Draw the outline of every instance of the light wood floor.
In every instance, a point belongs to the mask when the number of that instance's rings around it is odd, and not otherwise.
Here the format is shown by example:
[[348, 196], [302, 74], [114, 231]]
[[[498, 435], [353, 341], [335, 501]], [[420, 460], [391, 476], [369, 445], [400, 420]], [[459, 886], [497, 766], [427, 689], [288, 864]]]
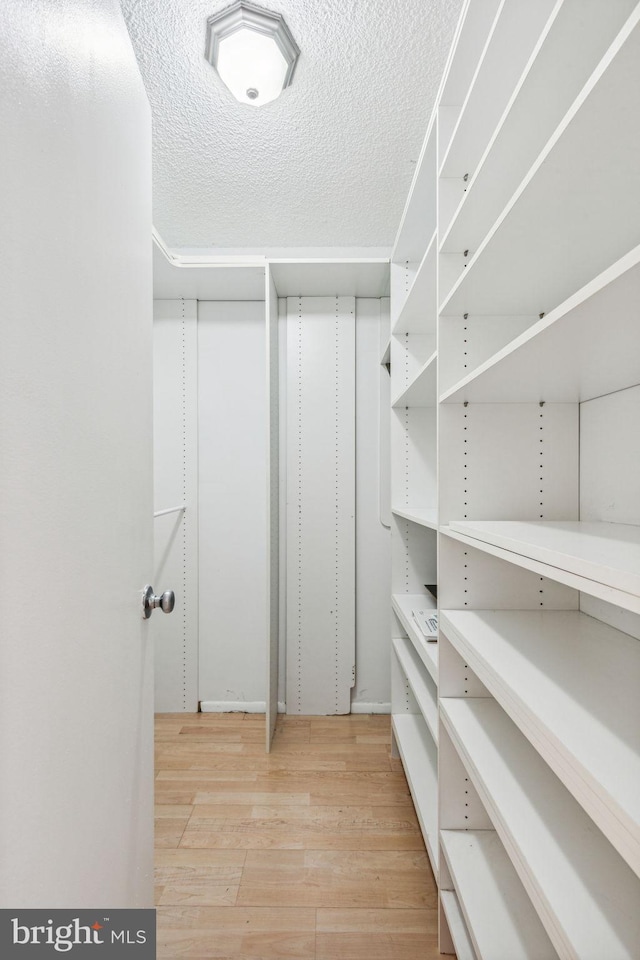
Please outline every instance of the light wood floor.
[[437, 958], [437, 893], [401, 765], [389, 757], [390, 725], [389, 716], [281, 717], [271, 755], [264, 751], [264, 717], [260, 715], [164, 714], [156, 719], [156, 866], [159, 960], [187, 957], [196, 960], [430, 960]]

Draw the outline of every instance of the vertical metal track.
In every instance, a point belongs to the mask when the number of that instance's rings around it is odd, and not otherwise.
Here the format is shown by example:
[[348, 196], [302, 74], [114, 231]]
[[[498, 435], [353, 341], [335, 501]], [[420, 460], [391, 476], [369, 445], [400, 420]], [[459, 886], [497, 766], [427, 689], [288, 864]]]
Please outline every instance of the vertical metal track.
[[[182, 581], [181, 612], [182, 634], [182, 686], [183, 710], [189, 710], [188, 698], [187, 641], [187, 605], [188, 601], [187, 588], [187, 516], [183, 511], [180, 522], [182, 543]], [[181, 303], [182, 316], [181, 321], [181, 397], [182, 409], [181, 413], [182, 473], [182, 503], [187, 504], [187, 394], [186, 371], [186, 331], [185, 302], [182, 298]]]
[[340, 602], [340, 579], [339, 556], [340, 537], [339, 458], [339, 417], [340, 413], [339, 402], [340, 353], [339, 300], [335, 297], [335, 317], [334, 326], [335, 348], [334, 397], [335, 413], [334, 448], [334, 471], [335, 487], [334, 492], [335, 504], [334, 543], [335, 566], [334, 581], [334, 654], [335, 663], [334, 686], [334, 697], [335, 713], [339, 712], [340, 640], [339, 630], [340, 626], [339, 606]]
[[303, 531], [302, 496], [303, 492], [302, 479], [303, 466], [302, 453], [302, 423], [303, 419], [302, 386], [303, 347], [302, 338], [302, 298], [298, 297], [297, 339], [298, 347], [297, 380], [297, 500], [298, 506], [297, 529], [297, 634], [296, 638], [297, 658], [296, 685], [296, 713], [302, 713], [302, 618], [303, 600], [302, 581], [303, 559]]
[[[410, 493], [410, 444], [409, 440], [410, 422], [410, 408], [405, 405], [404, 412], [404, 473], [403, 477], [404, 493], [404, 505], [409, 507], [411, 502]], [[402, 524], [402, 532], [405, 554], [405, 593], [410, 593], [411, 571], [410, 557], [411, 553], [411, 530], [409, 521], [404, 520]], [[404, 341], [404, 390], [408, 387], [410, 379], [409, 370], [409, 334], [405, 332]]]
[[[540, 480], [539, 493], [540, 498], [539, 503], [540, 512], [538, 517], [544, 520], [544, 465], [544, 429], [545, 423], [544, 412], [544, 402], [540, 402], [539, 407], [539, 433], [538, 444], [540, 457], [539, 458], [540, 471], [539, 472], [539, 482]], [[539, 595], [539, 606], [544, 607], [544, 578], [540, 576]]]

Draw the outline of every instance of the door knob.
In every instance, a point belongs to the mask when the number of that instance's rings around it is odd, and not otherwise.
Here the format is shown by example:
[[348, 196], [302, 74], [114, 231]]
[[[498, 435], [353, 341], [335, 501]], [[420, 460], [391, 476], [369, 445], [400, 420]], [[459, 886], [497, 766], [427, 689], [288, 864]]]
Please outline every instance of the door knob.
[[160, 595], [154, 595], [154, 590], [152, 586], [148, 585], [143, 590], [142, 600], [143, 614], [142, 612], [143, 619], [148, 619], [151, 615], [154, 609], [159, 608], [166, 614], [173, 612], [175, 604], [175, 595], [173, 591], [169, 590]]

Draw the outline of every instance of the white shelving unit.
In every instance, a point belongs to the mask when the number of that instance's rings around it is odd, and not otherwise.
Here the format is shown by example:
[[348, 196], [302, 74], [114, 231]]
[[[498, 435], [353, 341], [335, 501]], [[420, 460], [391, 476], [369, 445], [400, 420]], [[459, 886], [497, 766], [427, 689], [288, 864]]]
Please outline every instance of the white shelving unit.
[[449, 641], [547, 763], [633, 869], [640, 874], [640, 698], [640, 644], [636, 639], [578, 611], [525, 611], [490, 610], [484, 611], [442, 611], [441, 628]]
[[[528, 898], [496, 833], [492, 830], [474, 831], [442, 831], [441, 844], [447, 868], [460, 895], [462, 907], [454, 923], [465, 918], [473, 943], [474, 955], [483, 960], [557, 960], [557, 955]], [[457, 945], [465, 936], [470, 939], [464, 928], [456, 931], [454, 941]]]
[[[634, 249], [564, 302], [478, 366], [473, 371], [441, 393], [440, 400], [446, 403], [473, 402], [537, 402], [570, 403], [583, 402], [636, 384], [637, 376], [637, 327], [634, 316], [628, 312], [627, 305], [640, 297], [640, 246]], [[602, 315], [608, 316], [606, 326], [602, 322]]]
[[[637, 227], [627, 210], [638, 207], [640, 196], [635, 158], [640, 148], [640, 120], [634, 119], [634, 76], [640, 54], [640, 12], [636, 10], [601, 60], [516, 191], [459, 276], [450, 293], [441, 289], [442, 312], [447, 315], [469, 314], [534, 315], [548, 311], [630, 250], [637, 242]], [[497, 271], [502, 278], [498, 289], [495, 284]], [[589, 207], [589, 217], [582, 216], [586, 203]]]
[[581, 807], [573, 799], [493, 698], [443, 698], [440, 702], [441, 718], [497, 831], [560, 957], [627, 959], [638, 955], [640, 940], [640, 880], [623, 861]]
[[463, 542], [480, 549], [492, 550], [493, 554], [523, 567], [535, 570], [552, 579], [557, 579], [584, 592], [607, 599], [627, 609], [640, 613], [640, 527], [630, 524], [578, 521], [450, 521], [448, 535], [458, 534]]
[[391, 402], [392, 604], [394, 623], [392, 646], [392, 722], [394, 755], [402, 757], [434, 874], [438, 876], [437, 769], [438, 717], [437, 698], [437, 652], [422, 637], [412, 617], [413, 610], [435, 607], [435, 600], [424, 589], [436, 583], [437, 569], [436, 543], [438, 526], [436, 477], [437, 329], [437, 134], [434, 117], [424, 145], [391, 260]]
[[[420, 782], [422, 756], [428, 755], [429, 790], [413, 788], [440, 891], [440, 950], [464, 958], [495, 960], [548, 957], [575, 960], [640, 960], [640, 429], [640, 15], [638, 0], [467, 0], [396, 241], [391, 269], [392, 610], [392, 705], [395, 745], [413, 785]], [[425, 644], [411, 616], [437, 581], [440, 627], [438, 644]], [[437, 685], [439, 729], [433, 730], [433, 695]]]
[[439, 168], [448, 149], [449, 144], [473, 81], [497, 13], [501, 5], [501, 0], [481, 0], [471, 3], [466, 0], [455, 38], [438, 99], [436, 114], [437, 119]]
[[411, 278], [406, 290], [406, 296], [398, 312], [393, 330], [394, 334], [405, 333], [424, 333], [424, 322], [425, 304], [436, 297], [437, 269], [437, 238], [435, 230], [415, 274]]
[[434, 530], [438, 530], [437, 515], [436, 509], [423, 509], [415, 508], [393, 507], [392, 512], [395, 516], [403, 518], [411, 522], [428, 528]]
[[[483, 143], [487, 146], [476, 165], [471, 166], [467, 185], [451, 222], [440, 224], [441, 252], [455, 253], [468, 247], [475, 251], [529, 170], [532, 158], [539, 155], [591, 75], [595, 65], [605, 53], [634, 7], [634, 0], [604, 4], [593, 0], [587, 6], [583, 0], [557, 3], [536, 40], [536, 44], [526, 65], [520, 52], [523, 73], [513, 86], [503, 85], [511, 97], [494, 129], [488, 126], [478, 131], [476, 144], [472, 145], [473, 156], [477, 156], [479, 146]], [[494, 69], [499, 82], [501, 74], [499, 61], [494, 61]], [[485, 114], [493, 107], [490, 103], [481, 107]]]
[[414, 697], [436, 747], [438, 740], [438, 715], [437, 690], [430, 676], [425, 674], [422, 663], [410, 640], [401, 638], [393, 640], [392, 646], [398, 662]]
[[519, 77], [554, 6], [555, 0], [540, 0], [535, 5], [526, 0], [517, 0], [510, 3], [500, 4], [450, 140], [439, 173], [441, 178], [462, 178], [467, 173], [476, 169], [488, 139], [503, 113], [512, 90]]
[[396, 408], [403, 407], [422, 407], [435, 406], [437, 401], [436, 379], [437, 353], [434, 351], [420, 368], [408, 385], [392, 402], [392, 407]]
[[451, 891], [443, 891], [441, 895], [441, 907], [451, 935], [452, 944], [455, 950], [458, 960], [476, 960], [477, 955], [470, 940], [467, 928], [456, 894]]
[[437, 862], [438, 838], [437, 805], [437, 749], [422, 717], [417, 714], [408, 713], [404, 714], [398, 713], [392, 717], [392, 733], [402, 761], [430, 861], [434, 869]]

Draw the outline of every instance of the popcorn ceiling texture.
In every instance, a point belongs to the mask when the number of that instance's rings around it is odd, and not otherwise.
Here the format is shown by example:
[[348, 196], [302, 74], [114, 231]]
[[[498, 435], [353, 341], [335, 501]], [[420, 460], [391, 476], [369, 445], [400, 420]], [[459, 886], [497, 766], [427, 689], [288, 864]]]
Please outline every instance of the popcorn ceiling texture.
[[463, 0], [263, 0], [263, 5], [283, 14], [301, 50], [293, 84], [275, 101], [260, 108], [236, 103], [204, 56], [206, 18], [229, 4], [225, 0], [122, 0], [123, 9], [152, 108], [154, 124], [154, 224], [171, 247], [215, 247], [389, 246], [393, 244]]

